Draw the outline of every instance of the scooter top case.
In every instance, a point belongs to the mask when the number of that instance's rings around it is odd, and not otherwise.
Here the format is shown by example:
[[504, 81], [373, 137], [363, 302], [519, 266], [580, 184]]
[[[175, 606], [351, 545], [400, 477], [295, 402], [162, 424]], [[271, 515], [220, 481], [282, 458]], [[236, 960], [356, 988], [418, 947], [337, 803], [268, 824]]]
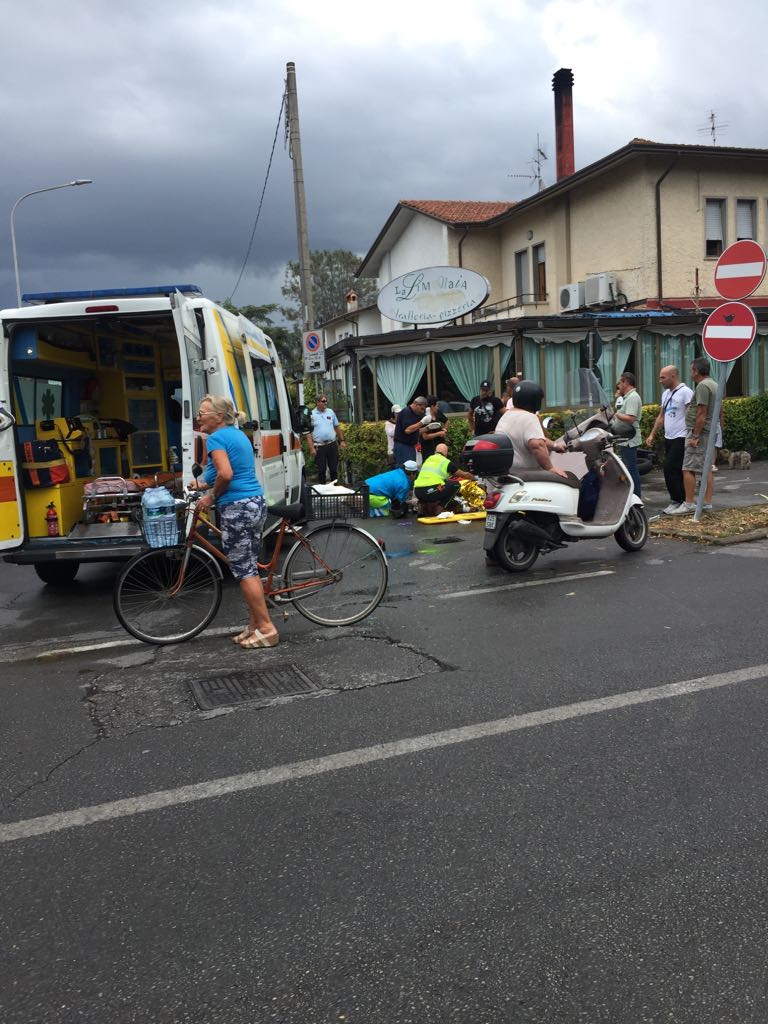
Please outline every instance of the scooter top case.
[[478, 476], [483, 477], [498, 477], [508, 472], [513, 463], [514, 451], [511, 439], [507, 434], [499, 432], [480, 435], [471, 438], [464, 446], [461, 457], [461, 462], [463, 467]]

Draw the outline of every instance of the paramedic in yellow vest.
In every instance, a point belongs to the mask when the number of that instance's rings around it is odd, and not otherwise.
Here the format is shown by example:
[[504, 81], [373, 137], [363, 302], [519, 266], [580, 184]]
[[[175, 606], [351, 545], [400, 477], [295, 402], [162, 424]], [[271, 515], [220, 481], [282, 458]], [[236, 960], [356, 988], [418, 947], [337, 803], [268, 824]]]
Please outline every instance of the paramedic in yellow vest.
[[[460, 468], [448, 459], [448, 446], [441, 443], [436, 446], [435, 453], [424, 461], [414, 484], [414, 495], [424, 506], [437, 505], [444, 509], [457, 494], [460, 488], [460, 482], [453, 480], [448, 480], [449, 475], [464, 479], [475, 479], [473, 474]], [[436, 514], [433, 510], [425, 509], [425, 514]]]

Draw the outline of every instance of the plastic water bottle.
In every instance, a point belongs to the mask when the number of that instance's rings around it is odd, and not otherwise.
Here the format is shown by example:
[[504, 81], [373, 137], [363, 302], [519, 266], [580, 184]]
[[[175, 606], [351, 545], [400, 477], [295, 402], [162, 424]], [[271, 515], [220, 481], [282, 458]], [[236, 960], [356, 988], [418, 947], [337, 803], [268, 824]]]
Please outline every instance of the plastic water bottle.
[[178, 523], [175, 506], [175, 499], [166, 488], [162, 487], [147, 488], [142, 495], [142, 507], [145, 537], [148, 544], [153, 547], [161, 547], [170, 546], [178, 542]]

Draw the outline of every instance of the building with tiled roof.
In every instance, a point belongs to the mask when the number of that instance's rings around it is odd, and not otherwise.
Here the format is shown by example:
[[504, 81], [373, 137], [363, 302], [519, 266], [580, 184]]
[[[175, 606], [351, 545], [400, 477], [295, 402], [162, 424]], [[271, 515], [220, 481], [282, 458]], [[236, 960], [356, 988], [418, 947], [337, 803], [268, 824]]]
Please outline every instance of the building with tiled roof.
[[[509, 370], [542, 381], [550, 404], [557, 404], [565, 371], [590, 361], [589, 326], [601, 322], [602, 353], [598, 365], [607, 380], [627, 368], [637, 375], [640, 393], [650, 402], [657, 391], [659, 366], [675, 362], [683, 369], [701, 349], [701, 329], [707, 312], [720, 302], [714, 286], [714, 267], [726, 246], [743, 237], [768, 243], [768, 149], [660, 143], [638, 138], [581, 169], [575, 166], [570, 99], [571, 72], [564, 68], [555, 75], [557, 146], [557, 181], [518, 202], [428, 200], [400, 200], [363, 259], [356, 276], [376, 277], [380, 288], [417, 268], [448, 267], [477, 271], [490, 281], [490, 295], [483, 305], [450, 324], [414, 326], [367, 311], [356, 341], [347, 340], [346, 353], [355, 346], [359, 380], [354, 384], [363, 411], [376, 413], [387, 398], [402, 404], [410, 396], [392, 395], [392, 380], [414, 381], [415, 393], [450, 391], [450, 398], [468, 398], [469, 379], [493, 378], [499, 391]], [[747, 299], [758, 315], [758, 339], [728, 377], [728, 394], [757, 394], [768, 382], [768, 281]], [[330, 346], [341, 340], [333, 329], [325, 337]], [[389, 374], [388, 359], [397, 359], [398, 374]], [[344, 331], [355, 332], [347, 320]]]

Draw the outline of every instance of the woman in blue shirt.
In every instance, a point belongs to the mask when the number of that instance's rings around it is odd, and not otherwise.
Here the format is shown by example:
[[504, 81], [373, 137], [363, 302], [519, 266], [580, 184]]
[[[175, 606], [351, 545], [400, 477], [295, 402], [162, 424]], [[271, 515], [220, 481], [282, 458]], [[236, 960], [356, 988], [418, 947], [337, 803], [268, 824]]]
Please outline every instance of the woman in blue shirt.
[[255, 473], [253, 447], [248, 437], [235, 425], [245, 422], [245, 414], [236, 410], [232, 401], [226, 396], [206, 395], [200, 402], [198, 417], [201, 431], [207, 435], [207, 462], [203, 474], [198, 478], [197, 487], [210, 491], [199, 499], [199, 507], [210, 508], [214, 503], [218, 504], [223, 549], [227, 556], [233, 574], [238, 581], [249, 612], [249, 624], [232, 640], [244, 648], [275, 647], [280, 638], [267, 609], [258, 567], [258, 558], [262, 533], [267, 514], [267, 506], [262, 487]]

